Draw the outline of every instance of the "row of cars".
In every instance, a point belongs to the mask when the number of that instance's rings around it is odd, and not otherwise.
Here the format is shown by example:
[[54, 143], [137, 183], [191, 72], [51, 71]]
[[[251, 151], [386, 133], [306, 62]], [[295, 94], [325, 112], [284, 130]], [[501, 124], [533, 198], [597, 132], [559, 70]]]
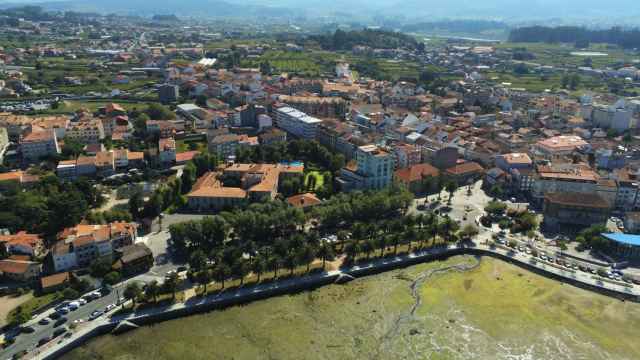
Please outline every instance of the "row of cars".
[[[556, 264], [563, 268], [570, 270], [579, 271], [592, 274], [615, 281], [628, 283], [629, 284], [640, 284], [640, 281], [624, 275], [620, 270], [615, 269], [611, 269], [593, 266], [588, 266], [584, 264], [567, 260], [561, 257], [554, 257], [536, 249], [532, 249], [528, 246], [519, 245], [513, 249], [516, 251], [521, 252], [547, 262]], [[495, 241], [500, 244], [507, 245], [506, 239], [498, 237]]]

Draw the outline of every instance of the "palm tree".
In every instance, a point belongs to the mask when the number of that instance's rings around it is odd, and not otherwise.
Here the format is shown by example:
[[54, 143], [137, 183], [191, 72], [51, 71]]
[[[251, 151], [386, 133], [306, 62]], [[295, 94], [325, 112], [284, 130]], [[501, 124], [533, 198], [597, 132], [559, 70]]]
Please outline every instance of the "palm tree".
[[369, 260], [371, 252], [375, 249], [375, 245], [372, 239], [367, 239], [363, 241], [361, 247], [362, 251], [366, 254], [366, 259]]
[[204, 269], [197, 273], [197, 280], [203, 287], [203, 295], [207, 295], [207, 287], [210, 282], [211, 282], [212, 276], [211, 270], [208, 269]]
[[388, 240], [387, 235], [382, 235], [378, 237], [376, 246], [380, 249], [380, 257], [382, 257], [384, 256], [384, 252], [388, 244]]
[[259, 284], [261, 277], [262, 273], [264, 272], [267, 267], [266, 262], [263, 256], [259, 254], [254, 260], [251, 264], [251, 271], [255, 274], [257, 275], [257, 281]]
[[458, 186], [456, 182], [452, 180], [452, 181], [447, 182], [445, 186], [446, 188], [446, 190], [449, 194], [449, 198], [448, 200], [449, 204], [451, 203], [454, 193], [456, 190]]
[[133, 306], [135, 307], [137, 297], [141, 294], [141, 290], [137, 282], [132, 282], [128, 284], [127, 285], [124, 291], [124, 297], [129, 300], [132, 300]]
[[235, 262], [231, 268], [231, 273], [234, 278], [239, 279], [240, 279], [240, 285], [243, 285], [244, 281], [244, 279], [250, 270], [249, 268], [249, 264], [243, 259], [239, 259], [239, 260]]
[[322, 264], [323, 270], [325, 269], [325, 265], [327, 260], [331, 260], [335, 257], [335, 253], [332, 245], [330, 244], [326, 241], [322, 241], [317, 250], [317, 256], [319, 256], [322, 260]]
[[282, 262], [282, 258], [276, 253], [275, 253], [270, 256], [267, 264], [268, 268], [274, 272], [274, 278], [277, 278], [277, 274], [278, 270], [279, 269]]
[[160, 288], [157, 281], [155, 280], [154, 280], [147, 284], [147, 285], [145, 289], [145, 296], [148, 298], [152, 298], [155, 304], [157, 301], [157, 297], [160, 291]]
[[229, 276], [231, 272], [229, 268], [225, 263], [221, 262], [217, 264], [213, 270], [213, 274], [214, 278], [216, 281], [221, 282], [221, 288], [224, 289], [225, 285], [225, 281]]
[[346, 244], [344, 248], [344, 252], [347, 256], [348, 259], [355, 260], [355, 259], [360, 251], [360, 246], [357, 240], [351, 240]]
[[164, 284], [168, 291], [169, 290], [172, 294], [172, 300], [175, 300], [177, 288], [178, 288], [179, 279], [178, 274], [174, 272], [169, 275], [166, 279]]
[[286, 268], [290, 270], [290, 276], [293, 276], [294, 271], [296, 267], [298, 264], [298, 258], [295, 253], [292, 251], [285, 256], [284, 260], [284, 264]]
[[306, 264], [306, 272], [309, 273], [311, 263], [315, 260], [317, 252], [317, 248], [313, 245], [309, 243], [306, 243], [299, 252], [298, 254], [299, 262], [302, 264]]

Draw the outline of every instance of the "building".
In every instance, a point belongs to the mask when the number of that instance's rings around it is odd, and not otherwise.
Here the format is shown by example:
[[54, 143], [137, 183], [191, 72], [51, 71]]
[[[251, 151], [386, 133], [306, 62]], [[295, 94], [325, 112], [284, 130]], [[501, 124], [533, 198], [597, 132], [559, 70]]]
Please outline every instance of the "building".
[[533, 166], [533, 162], [529, 155], [525, 153], [510, 153], [496, 156], [495, 161], [495, 165], [499, 168], [508, 173], [510, 173], [514, 169], [531, 169]]
[[279, 95], [278, 100], [304, 113], [314, 116], [325, 118], [339, 118], [343, 119], [349, 111], [347, 101], [339, 97], [298, 96]]
[[385, 188], [392, 183], [394, 162], [392, 155], [375, 145], [359, 146], [356, 153], [356, 162], [355, 166], [347, 166], [341, 170], [340, 176], [337, 180], [344, 191], [359, 190], [372, 190]]
[[167, 166], [175, 163], [176, 159], [176, 141], [172, 138], [160, 138], [159, 141], [159, 161], [163, 166]]
[[286, 199], [286, 201], [289, 205], [300, 209], [307, 210], [322, 203], [322, 202], [315, 194], [311, 193], [301, 194], [292, 196]]
[[575, 135], [561, 135], [538, 141], [535, 145], [535, 150], [542, 156], [546, 158], [551, 159], [569, 155], [578, 150], [588, 147], [589, 144], [580, 137]]
[[12, 281], [23, 282], [32, 282], [39, 278], [42, 270], [41, 264], [36, 262], [20, 259], [12, 259], [11, 257], [0, 261], [0, 272], [4, 278]]
[[314, 140], [316, 137], [316, 130], [321, 121], [302, 112], [290, 107], [283, 107], [275, 110], [276, 119], [275, 117], [277, 127], [298, 138], [309, 140]]
[[544, 217], [544, 225], [553, 228], [562, 227], [576, 227], [580, 228], [589, 227], [593, 225], [605, 225], [609, 216], [611, 207], [609, 203], [599, 195], [594, 193], [579, 193], [563, 192], [561, 193], [549, 193], [545, 195], [543, 211]]
[[39, 257], [43, 255], [46, 251], [43, 240], [40, 235], [34, 234], [30, 234], [24, 231], [21, 231], [12, 235], [8, 234], [4, 235], [0, 235], [0, 244], [4, 245], [9, 254], [19, 254]]
[[453, 166], [449, 168], [445, 169], [444, 173], [448, 176], [454, 179], [457, 183], [461, 185], [468, 184], [479, 179], [483, 176], [484, 172], [484, 168], [476, 162], [470, 161], [461, 161]]
[[0, 127], [0, 163], [4, 163], [4, 156], [9, 146], [9, 141], [8, 132], [6, 128]]
[[218, 135], [211, 138], [208, 142], [208, 146], [209, 152], [217, 154], [221, 159], [226, 159], [231, 156], [235, 156], [237, 148], [240, 146], [241, 136], [234, 134], [227, 133], [227, 134]]
[[395, 164], [395, 168], [398, 169], [406, 168], [420, 163], [422, 159], [422, 152], [419, 146], [406, 144], [400, 144], [393, 147], [393, 153]]
[[538, 166], [532, 186], [531, 194], [535, 200], [541, 203], [546, 193], [596, 193], [600, 176], [587, 165], [581, 164], [553, 164], [549, 165]]
[[44, 293], [51, 293], [60, 290], [64, 289], [69, 283], [71, 279], [71, 272], [63, 272], [40, 278], [40, 290]]
[[411, 166], [411, 167], [396, 170], [394, 176], [397, 181], [405, 185], [412, 193], [417, 194], [423, 193], [432, 189], [424, 189], [423, 184], [424, 179], [430, 177], [437, 178], [441, 172], [438, 169], [429, 164], [424, 163]]
[[258, 135], [259, 143], [262, 145], [269, 145], [282, 142], [286, 142], [287, 137], [286, 136], [286, 132], [276, 128], [268, 128]]
[[635, 234], [640, 233], [640, 212], [626, 212], [624, 218], [624, 228], [626, 232]]
[[640, 259], [640, 235], [619, 233], [606, 233], [601, 235], [604, 239], [608, 240], [610, 245], [608, 248], [607, 253], [616, 255], [625, 259], [626, 260], [634, 260], [636, 261]]
[[[187, 195], [188, 207], [194, 211], [215, 211], [234, 207], [248, 202], [261, 201], [267, 199], [274, 199], [277, 194], [280, 181], [289, 177], [302, 177], [304, 172], [304, 165], [260, 164], [232, 164], [223, 169], [222, 172], [210, 172], [202, 176], [194, 185], [191, 192]], [[226, 185], [222, 181], [231, 183], [234, 185]]]
[[140, 243], [129, 245], [116, 250], [115, 251], [115, 255], [117, 259], [112, 267], [114, 271], [118, 271], [126, 276], [147, 272], [154, 264], [154, 259], [152, 251], [144, 244]]
[[23, 159], [27, 161], [36, 161], [42, 158], [59, 154], [60, 150], [55, 132], [52, 130], [45, 130], [41, 131], [34, 131], [25, 136], [20, 142], [20, 151], [21, 149]]
[[100, 258], [112, 258], [113, 250], [121, 248], [135, 243], [137, 236], [137, 226], [135, 223], [115, 222], [104, 225], [91, 225], [81, 224], [74, 227], [63, 230], [58, 236], [58, 240], [51, 250], [55, 272], [60, 272], [79, 267], [87, 267], [96, 260]]
[[105, 137], [104, 125], [100, 119], [92, 119], [88, 120], [84, 120], [77, 122], [70, 123], [66, 131], [65, 138], [72, 139], [78, 142], [86, 144], [93, 144], [100, 143]]
[[31, 175], [24, 171], [19, 170], [5, 173], [0, 173], [0, 189], [4, 189], [15, 186], [20, 187], [29, 187], [35, 185], [39, 180], [39, 175]]
[[164, 84], [158, 87], [158, 94], [160, 102], [164, 104], [168, 104], [173, 103], [178, 101], [179, 97], [179, 86], [170, 84]]

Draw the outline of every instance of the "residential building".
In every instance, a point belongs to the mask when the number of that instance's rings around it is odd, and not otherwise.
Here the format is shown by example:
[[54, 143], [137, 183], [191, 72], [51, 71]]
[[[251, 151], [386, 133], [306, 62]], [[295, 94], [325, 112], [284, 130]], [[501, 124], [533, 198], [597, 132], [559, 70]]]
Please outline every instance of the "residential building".
[[0, 235], [0, 242], [6, 249], [9, 254], [18, 254], [27, 255], [35, 257], [43, 256], [46, 251], [43, 240], [40, 235], [34, 234], [30, 234], [25, 231], [20, 231], [15, 234], [6, 234]]
[[55, 274], [48, 276], [42, 277], [40, 280], [40, 290], [44, 293], [50, 293], [58, 291], [64, 289], [68, 285], [71, 280], [71, 272], [63, 272]]
[[39, 180], [39, 175], [32, 175], [27, 172], [20, 170], [4, 173], [0, 173], [0, 189], [4, 189], [15, 186], [20, 187], [30, 187], [36, 184]]
[[169, 104], [178, 101], [179, 97], [179, 86], [170, 84], [164, 84], [158, 87], [158, 94], [160, 102], [164, 104]]
[[455, 165], [446, 169], [445, 169], [444, 173], [452, 178], [460, 185], [464, 185], [469, 184], [479, 179], [483, 176], [484, 172], [484, 168], [476, 162], [470, 161], [460, 161]]
[[393, 153], [394, 159], [395, 169], [400, 169], [410, 167], [417, 164], [421, 163], [422, 157], [422, 152], [419, 146], [406, 144], [399, 144], [394, 146], [393, 147]]
[[175, 163], [176, 159], [176, 141], [172, 138], [160, 138], [159, 141], [159, 161], [163, 166], [167, 166]]
[[311, 193], [301, 194], [292, 196], [286, 199], [286, 201], [289, 205], [300, 209], [307, 210], [322, 203], [322, 202], [315, 194]]
[[314, 140], [316, 137], [316, 130], [321, 121], [302, 112], [290, 107], [283, 107], [275, 110], [276, 119], [276, 126], [279, 128], [296, 137], [308, 140]]
[[56, 155], [60, 153], [60, 150], [55, 132], [52, 130], [44, 130], [42, 131], [38, 131], [32, 132], [25, 136], [20, 142], [20, 147], [23, 159], [27, 161], [36, 161], [44, 157]]
[[81, 143], [90, 144], [100, 143], [105, 137], [104, 125], [100, 119], [90, 119], [88, 120], [82, 120], [78, 122], [74, 122], [70, 123], [66, 131], [65, 138], [72, 139]]
[[339, 97], [298, 96], [280, 95], [278, 100], [304, 113], [314, 116], [325, 118], [339, 118], [344, 119], [349, 110], [347, 101]]
[[259, 143], [262, 145], [269, 145], [282, 142], [286, 142], [287, 137], [286, 136], [286, 132], [276, 128], [268, 128], [258, 135]]
[[533, 166], [533, 162], [529, 155], [525, 153], [510, 153], [496, 156], [495, 161], [495, 165], [499, 168], [508, 173], [510, 173], [514, 169], [531, 169]]
[[42, 266], [40, 263], [27, 260], [15, 260], [11, 258], [0, 260], [0, 272], [5, 279], [20, 282], [32, 282], [39, 278], [42, 270]]
[[217, 154], [220, 158], [225, 159], [229, 158], [231, 156], [235, 156], [236, 151], [240, 144], [241, 136], [234, 134], [224, 134], [213, 137], [209, 142], [208, 147], [210, 152]]
[[340, 176], [337, 180], [344, 191], [357, 190], [372, 190], [385, 188], [392, 183], [394, 161], [392, 155], [375, 145], [359, 146], [356, 153], [356, 162], [355, 166], [347, 166], [341, 170]]
[[574, 193], [595, 194], [597, 191], [598, 183], [600, 176], [587, 165], [581, 164], [554, 164], [549, 166], [546, 165], [538, 166], [531, 192], [533, 199], [541, 204], [544, 198], [546, 193]]

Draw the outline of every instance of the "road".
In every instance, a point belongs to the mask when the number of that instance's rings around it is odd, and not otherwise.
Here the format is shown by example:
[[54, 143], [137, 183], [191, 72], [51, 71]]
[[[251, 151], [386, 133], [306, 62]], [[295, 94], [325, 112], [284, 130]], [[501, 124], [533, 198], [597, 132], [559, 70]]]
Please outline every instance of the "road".
[[[9, 359], [15, 354], [24, 350], [31, 351], [37, 348], [37, 344], [42, 338], [51, 337], [57, 328], [54, 328], [55, 321], [51, 321], [48, 325], [39, 325], [38, 321], [52, 314], [56, 310], [52, 309], [37, 316], [24, 326], [31, 326], [35, 329], [35, 333], [27, 334], [25, 333], [17, 335], [15, 343], [0, 352], [0, 359]], [[118, 297], [125, 285], [120, 283], [111, 293], [99, 299], [90, 302], [76, 310], [63, 316], [69, 320], [63, 325], [67, 327], [75, 321], [80, 319], [84, 321], [87, 321], [91, 313], [96, 310], [105, 310], [106, 306], [117, 302]], [[41, 350], [61, 340], [60, 336], [38, 350]], [[86, 324], [80, 323], [77, 327], [81, 327]]]

